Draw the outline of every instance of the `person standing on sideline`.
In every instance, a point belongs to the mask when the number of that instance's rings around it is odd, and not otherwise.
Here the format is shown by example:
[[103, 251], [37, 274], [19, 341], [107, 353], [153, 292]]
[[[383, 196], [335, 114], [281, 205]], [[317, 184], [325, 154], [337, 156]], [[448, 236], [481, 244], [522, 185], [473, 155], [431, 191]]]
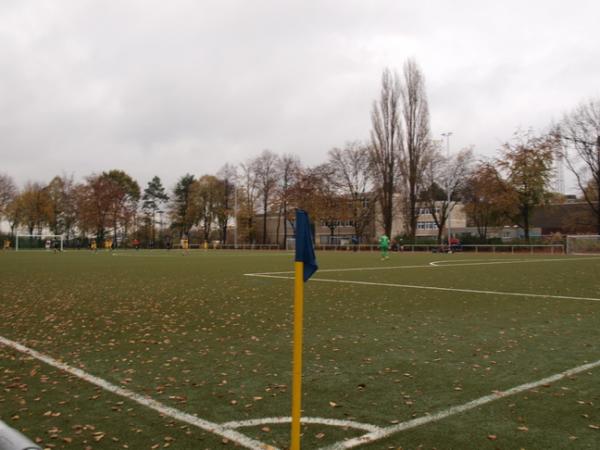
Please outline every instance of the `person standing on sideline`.
[[388, 236], [384, 234], [380, 237], [379, 242], [379, 244], [381, 252], [381, 259], [384, 260], [389, 259], [388, 250], [389, 252], [389, 243], [390, 241]]

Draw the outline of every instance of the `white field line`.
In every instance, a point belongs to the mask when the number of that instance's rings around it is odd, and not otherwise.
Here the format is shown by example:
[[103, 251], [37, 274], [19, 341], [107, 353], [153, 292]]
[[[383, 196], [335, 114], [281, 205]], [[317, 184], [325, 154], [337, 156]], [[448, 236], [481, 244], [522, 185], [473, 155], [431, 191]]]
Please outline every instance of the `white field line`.
[[387, 427], [379, 431], [372, 432], [359, 437], [337, 443], [324, 449], [335, 450], [347, 449], [370, 443], [388, 437], [393, 434], [433, 422], [441, 420], [457, 414], [465, 412], [491, 402], [517, 394], [545, 385], [558, 381], [562, 379], [600, 366], [600, 360], [594, 362], [582, 365], [548, 377], [532, 382], [523, 384], [504, 391], [496, 391], [489, 395], [484, 396], [461, 405], [456, 406], [443, 410], [431, 415], [425, 416], [401, 423]]
[[[436, 261], [433, 263], [447, 263], [445, 264], [438, 264], [428, 263], [434, 267], [454, 267], [467, 266], [490, 265], [503, 264], [526, 263], [551, 262], [570, 262], [586, 260], [600, 260], [600, 258], [596, 257], [574, 258], [566, 258], [558, 256], [560, 257], [548, 259], [519, 259], [499, 260], [495, 259], [491, 260], [486, 260], [483, 262], [476, 262], [460, 263], [461, 260], [451, 261]], [[462, 260], [463, 261], [474, 261], [472, 260]]]
[[58, 369], [71, 374], [87, 382], [95, 385], [107, 391], [133, 401], [141, 405], [154, 410], [161, 414], [197, 427], [211, 433], [218, 435], [246, 448], [256, 450], [263, 450], [269, 448], [273, 448], [264, 443], [253, 439], [236, 431], [218, 424], [197, 417], [168, 406], [147, 396], [141, 395], [127, 389], [115, 385], [103, 379], [90, 374], [82, 370], [66, 364], [23, 345], [19, 343], [0, 336], [0, 344], [30, 356]]
[[[372, 432], [378, 432], [384, 430], [384, 428], [369, 424], [346, 420], [331, 419], [315, 417], [301, 417], [301, 423], [306, 424], [316, 424], [346, 428], [350, 428]], [[242, 421], [234, 421], [223, 423], [220, 426], [233, 429], [245, 427], [250, 427], [271, 424], [284, 424], [291, 423], [291, 417], [270, 417], [272, 418], [253, 419]]]
[[[571, 300], [600, 301], [600, 298], [569, 296], [552, 295], [548, 294], [540, 294], [513, 292], [493, 291], [455, 288], [449, 288], [429, 286], [374, 282], [363, 281], [343, 280], [316, 278], [311, 278], [310, 282], [322, 282], [348, 284], [354, 284], [372, 286], [395, 287], [400, 288], [429, 290], [453, 292], [460, 292], [474, 294], [499, 295], [504, 296], [532, 297], [539, 298], [564, 299]], [[290, 280], [294, 277], [285, 276], [260, 274], [244, 274], [247, 276]]]
[[[294, 253], [274, 251], [272, 254], [265, 253], [251, 254], [229, 253], [229, 250], [223, 250], [222, 253], [215, 253], [222, 251], [216, 250], [210, 250], [206, 251], [193, 249], [185, 256], [200, 256], [205, 257], [208, 252], [212, 258], [213, 256], [224, 257], [259, 257], [282, 256], [290, 256]], [[113, 256], [138, 257], [148, 258], [171, 257], [177, 257], [182, 255], [181, 250], [172, 250], [168, 253], [151, 253], [145, 254], [141, 253], [135, 253], [135, 251], [131, 251], [131, 253], [125, 253], [122, 251], [111, 252]]]
[[[600, 260], [600, 257], [573, 258], [557, 257], [550, 259], [528, 259], [492, 260], [484, 260], [480, 262], [471, 262], [463, 263], [460, 261], [476, 261], [474, 260], [465, 260], [447, 261], [452, 264], [435, 264], [431, 263], [418, 265], [388, 266], [374, 267], [373, 266], [367, 267], [343, 268], [333, 269], [319, 269], [318, 273], [335, 272], [370, 271], [425, 268], [432, 268], [470, 266], [505, 264], [524, 263], [553, 262], [567, 262], [587, 260]], [[268, 275], [291, 274], [295, 271], [279, 271], [275, 272], [249, 273], [244, 275], [251, 276]], [[433, 261], [436, 263], [442, 261]]]
[[470, 263], [474, 262], [485, 263], [497, 262], [508, 263], [514, 262], [529, 261], [524, 259], [487, 259], [483, 261], [474, 259], [467, 259], [463, 260], [445, 260], [433, 261], [428, 264], [434, 266], [440, 267], [441, 266], [452, 265], [456, 263]]

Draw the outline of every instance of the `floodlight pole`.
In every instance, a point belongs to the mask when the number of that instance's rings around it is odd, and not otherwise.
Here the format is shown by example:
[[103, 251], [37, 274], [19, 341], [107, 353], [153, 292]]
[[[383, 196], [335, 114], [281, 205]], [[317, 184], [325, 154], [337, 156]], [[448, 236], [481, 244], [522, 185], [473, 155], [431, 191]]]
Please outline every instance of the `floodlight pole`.
[[[449, 177], [449, 173], [446, 175], [448, 176], [446, 185], [447, 195], [447, 224], [448, 246], [448, 251], [451, 252], [451, 216], [451, 210], [450, 205], [451, 201], [450, 186], [451, 181]], [[450, 132], [446, 132], [441, 135], [446, 138], [447, 149], [447, 161], [450, 162], [450, 140], [449, 142], [450, 136], [454, 133]]]

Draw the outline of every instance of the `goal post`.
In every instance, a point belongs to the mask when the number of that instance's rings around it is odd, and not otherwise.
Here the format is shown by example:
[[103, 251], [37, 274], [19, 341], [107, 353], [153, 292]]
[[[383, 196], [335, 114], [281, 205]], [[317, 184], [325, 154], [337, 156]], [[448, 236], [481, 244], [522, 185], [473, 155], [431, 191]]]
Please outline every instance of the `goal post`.
[[42, 234], [21, 234], [17, 233], [15, 237], [15, 251], [32, 250], [59, 250], [62, 252], [64, 249], [64, 235]]
[[593, 254], [600, 255], [600, 235], [568, 235], [566, 238], [566, 253], [574, 255], [586, 255]]

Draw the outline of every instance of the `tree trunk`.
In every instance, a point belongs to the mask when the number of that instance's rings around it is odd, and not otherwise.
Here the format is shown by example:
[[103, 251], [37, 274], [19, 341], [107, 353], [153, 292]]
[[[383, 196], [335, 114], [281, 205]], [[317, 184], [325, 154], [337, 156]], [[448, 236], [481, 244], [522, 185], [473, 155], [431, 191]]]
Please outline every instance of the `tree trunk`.
[[151, 226], [151, 240], [153, 244], [151, 245], [154, 245], [155, 237], [155, 218], [156, 210], [153, 209], [152, 221]]
[[267, 215], [268, 201], [268, 197], [264, 195], [263, 202], [263, 236], [262, 243], [265, 244], [267, 243]]
[[287, 236], [288, 238], [287, 229], [287, 201], [284, 201], [283, 212], [283, 248], [285, 249], [287, 246]]
[[526, 242], [528, 243], [530, 242], [529, 223], [529, 207], [525, 205], [523, 212], [523, 222]]
[[597, 234], [600, 235], [600, 187], [598, 190], [597, 210], [596, 214], [597, 222]]
[[409, 213], [410, 217], [410, 236], [412, 241], [414, 242], [416, 237], [417, 220], [416, 207], [417, 199], [415, 189], [411, 186], [409, 201], [409, 205], [410, 209]]

